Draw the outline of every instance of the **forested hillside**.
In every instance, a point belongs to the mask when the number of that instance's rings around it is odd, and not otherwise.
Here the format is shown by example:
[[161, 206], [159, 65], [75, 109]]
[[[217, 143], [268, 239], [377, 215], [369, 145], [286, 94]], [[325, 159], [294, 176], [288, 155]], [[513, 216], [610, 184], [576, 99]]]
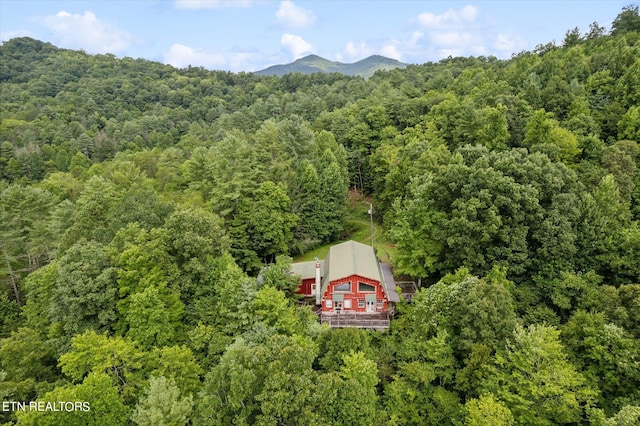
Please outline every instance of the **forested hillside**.
[[[453, 58], [375, 74], [368, 79], [338, 74], [264, 76], [172, 67], [149, 61], [65, 50], [30, 38], [16, 38], [0, 45], [0, 396], [3, 401], [87, 401], [90, 411], [1, 411], [0, 421], [25, 425], [466, 425], [638, 424], [640, 417], [640, 22], [638, 6], [625, 7], [608, 29], [594, 22], [588, 29], [570, 29], [560, 44], [553, 42], [501, 61], [493, 57]], [[389, 333], [321, 327], [314, 313], [295, 298], [298, 279], [287, 274], [292, 257], [350, 236], [351, 193], [372, 200], [378, 228], [384, 229], [396, 275], [422, 283], [411, 304], [400, 303]]]

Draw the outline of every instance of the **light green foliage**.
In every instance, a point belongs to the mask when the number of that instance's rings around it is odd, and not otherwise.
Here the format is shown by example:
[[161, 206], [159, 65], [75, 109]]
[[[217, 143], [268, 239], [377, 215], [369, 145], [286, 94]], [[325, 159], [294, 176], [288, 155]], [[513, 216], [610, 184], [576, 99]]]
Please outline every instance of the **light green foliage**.
[[578, 146], [578, 141], [575, 135], [570, 131], [560, 127], [556, 127], [551, 130], [550, 139], [551, 143], [555, 144], [560, 150], [560, 159], [564, 162], [569, 164], [574, 162], [575, 159], [581, 152]]
[[633, 339], [623, 328], [607, 322], [604, 314], [581, 311], [576, 311], [562, 330], [562, 338], [570, 352], [575, 365], [582, 370], [592, 386], [600, 391], [600, 406], [610, 413], [613, 407], [622, 405], [621, 401], [632, 401], [640, 396], [640, 362], [639, 358], [640, 346], [637, 339]]
[[109, 337], [91, 332], [87, 332], [73, 338], [70, 351], [60, 356], [58, 365], [63, 373], [74, 382], [79, 382], [92, 373], [106, 373], [128, 406], [133, 406], [140, 396], [149, 376], [162, 376], [174, 379], [176, 385], [183, 395], [195, 394], [200, 386], [199, 376], [202, 372], [194, 357], [193, 353], [185, 346], [166, 346], [148, 351], [143, 351], [132, 341], [119, 337]]
[[213, 310], [215, 314], [209, 319], [217, 325], [220, 330], [229, 335], [238, 335], [247, 330], [255, 321], [255, 316], [253, 310], [253, 300], [257, 292], [256, 284], [256, 280], [247, 277], [237, 265], [231, 259], [227, 259], [221, 265], [219, 276], [214, 283]]
[[595, 395], [595, 391], [587, 386], [584, 378], [567, 359], [567, 353], [559, 338], [559, 331], [552, 327], [541, 325], [532, 325], [527, 328], [519, 327], [515, 330], [511, 341], [507, 344], [507, 349], [496, 354], [496, 366], [492, 377], [484, 386], [487, 392], [491, 392], [509, 408], [518, 424], [533, 425], [551, 425], [559, 422], [564, 423], [577, 422], [583, 417], [585, 408]]
[[64, 374], [75, 382], [80, 382], [91, 373], [106, 373], [112, 382], [127, 401], [136, 398], [143, 383], [142, 373], [145, 366], [144, 353], [137, 348], [133, 343], [120, 337], [109, 337], [97, 334], [93, 331], [88, 331], [73, 338], [71, 343], [72, 347], [70, 351], [60, 356], [58, 364]]
[[80, 178], [84, 175], [91, 165], [91, 161], [81, 152], [77, 152], [72, 158], [69, 165], [69, 171], [75, 178]]
[[467, 413], [465, 420], [465, 425], [470, 426], [511, 426], [515, 425], [513, 416], [510, 410], [501, 402], [496, 400], [492, 394], [485, 394], [476, 399], [469, 400], [465, 405]]
[[46, 332], [51, 323], [50, 316], [50, 305], [58, 274], [58, 262], [54, 261], [28, 275], [24, 282], [24, 288], [26, 299], [26, 303], [21, 313], [29, 327], [42, 334]]
[[218, 365], [207, 375], [195, 409], [194, 421], [202, 425], [216, 424], [262, 425], [282, 423], [295, 425], [312, 424], [313, 414], [313, 386], [311, 366], [316, 354], [316, 348], [310, 340], [303, 338], [274, 335], [261, 344], [248, 344], [240, 339], [228, 348]]
[[530, 119], [525, 129], [526, 133], [523, 143], [526, 146], [531, 146], [535, 144], [543, 144], [552, 142], [552, 130], [557, 124], [553, 118], [553, 114], [545, 111], [542, 109], [534, 112], [533, 116]]
[[629, 226], [630, 213], [628, 204], [621, 200], [620, 194], [613, 175], [606, 175], [600, 182], [593, 194], [585, 194], [580, 205], [580, 214], [578, 226], [578, 246], [581, 256], [576, 259], [575, 263], [582, 271], [591, 269], [604, 276], [609, 276], [612, 281], [617, 281], [617, 277], [612, 268], [612, 264], [620, 257], [621, 241], [624, 234], [623, 230]]
[[268, 265], [260, 271], [260, 284], [264, 286], [270, 286], [281, 291], [289, 298], [296, 299], [297, 297], [296, 292], [300, 284], [300, 277], [292, 274], [290, 270], [291, 268], [292, 260], [289, 256], [280, 255], [276, 257], [276, 262]]
[[177, 318], [167, 315], [167, 309], [161, 298], [158, 288], [154, 286], [149, 286], [141, 292], [132, 295], [125, 319], [129, 326], [127, 336], [133, 340], [148, 348], [155, 346], [167, 345], [176, 340]]
[[625, 405], [616, 415], [611, 418], [606, 419], [603, 423], [604, 426], [632, 426], [638, 424], [640, 421], [640, 406]]
[[[142, 338], [146, 344], [151, 344], [158, 338], [166, 343], [166, 340], [157, 333], [163, 326], [168, 326], [167, 333], [172, 334], [177, 331], [184, 309], [180, 296], [180, 288], [181, 278], [174, 260], [167, 252], [165, 230], [157, 229], [148, 232], [136, 225], [131, 225], [119, 232], [110, 245], [117, 266], [118, 300], [117, 307], [120, 315], [118, 329], [124, 335], [130, 327], [136, 329], [136, 338]], [[153, 320], [158, 320], [162, 323], [153, 325]], [[150, 326], [156, 330], [143, 330]], [[158, 307], [161, 302], [162, 308]], [[135, 308], [135, 312], [130, 311]]]
[[343, 360], [344, 364], [340, 369], [339, 374], [343, 378], [344, 382], [341, 389], [338, 394], [338, 400], [335, 402], [340, 405], [340, 415], [339, 419], [342, 424], [365, 425], [374, 425], [380, 420], [379, 415], [376, 411], [377, 401], [376, 386], [379, 380], [377, 375], [378, 373], [375, 362], [367, 358], [363, 352], [352, 352], [343, 355]]
[[628, 111], [624, 114], [618, 123], [618, 139], [627, 139], [631, 140], [640, 141], [640, 107], [636, 106], [631, 106]]
[[[298, 310], [304, 308], [299, 308], [293, 305], [291, 300], [287, 298], [283, 292], [271, 286], [267, 285], [258, 291], [253, 301], [256, 319], [263, 322], [268, 326], [274, 328], [278, 333], [287, 335], [302, 334], [307, 324], [301, 320], [301, 316]], [[314, 320], [309, 314], [306, 321]]]
[[366, 358], [364, 352], [351, 352], [342, 356], [344, 364], [340, 369], [340, 375], [346, 380], [355, 380], [361, 384], [364, 388], [368, 389], [370, 393], [374, 391], [378, 381], [376, 363]]
[[506, 149], [509, 137], [508, 126], [506, 115], [507, 108], [501, 104], [496, 107], [483, 107], [476, 112], [476, 123], [477, 128], [475, 136], [475, 139], [469, 140], [468, 143], [476, 142], [491, 149]]
[[187, 346], [164, 346], [159, 348], [155, 348], [149, 353], [145, 354], [146, 361], [145, 368], [148, 373], [155, 376], [163, 376], [174, 380], [177, 387], [183, 395], [195, 395], [201, 386], [200, 377], [203, 373], [202, 369], [197, 362], [193, 353]]
[[191, 395], [182, 397], [173, 380], [168, 380], [163, 376], [158, 377], [152, 377], [149, 382], [149, 387], [145, 395], [141, 397], [133, 413], [131, 418], [133, 422], [140, 426], [184, 426], [189, 420], [193, 404], [193, 399]]
[[96, 372], [88, 375], [81, 384], [62, 386], [56, 388], [52, 391], [37, 399], [36, 402], [50, 402], [55, 404], [61, 401], [66, 402], [73, 402], [88, 403], [90, 407], [69, 412], [63, 409], [56, 411], [30, 411], [18, 412], [18, 425], [36, 425], [57, 426], [62, 424], [73, 426], [101, 426], [106, 424], [115, 426], [126, 425], [131, 411], [123, 402], [122, 396], [118, 394], [118, 389], [112, 382], [109, 376], [103, 372]]

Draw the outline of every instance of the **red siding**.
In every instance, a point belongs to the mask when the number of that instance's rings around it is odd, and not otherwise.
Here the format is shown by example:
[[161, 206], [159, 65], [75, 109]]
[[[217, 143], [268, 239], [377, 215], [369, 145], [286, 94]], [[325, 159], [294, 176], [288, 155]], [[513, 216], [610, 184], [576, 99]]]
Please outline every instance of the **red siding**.
[[[347, 293], [339, 292], [335, 294], [344, 294], [344, 300], [351, 300], [351, 309], [344, 309], [344, 301], [343, 304], [343, 312], [366, 312], [366, 302], [364, 307], [360, 308], [358, 304], [358, 300], [365, 300], [365, 294], [374, 294], [371, 292], [366, 292], [360, 293], [358, 290], [358, 282], [360, 282], [375, 286], [376, 304], [374, 307], [374, 312], [386, 312], [388, 299], [386, 294], [384, 292], [381, 283], [378, 281], [356, 275], [352, 275], [341, 279], [330, 282], [322, 298], [322, 311], [326, 312], [330, 312], [334, 310], [333, 305], [330, 309], [325, 306], [325, 300], [332, 300], [332, 296], [334, 291], [335, 286], [347, 282], [351, 282], [351, 292]], [[382, 309], [379, 310], [377, 306], [377, 300], [383, 300]]]
[[299, 287], [298, 286], [297, 294], [301, 294], [307, 296], [311, 296], [311, 287], [315, 282], [315, 278], [311, 278], [309, 279], [304, 279]]

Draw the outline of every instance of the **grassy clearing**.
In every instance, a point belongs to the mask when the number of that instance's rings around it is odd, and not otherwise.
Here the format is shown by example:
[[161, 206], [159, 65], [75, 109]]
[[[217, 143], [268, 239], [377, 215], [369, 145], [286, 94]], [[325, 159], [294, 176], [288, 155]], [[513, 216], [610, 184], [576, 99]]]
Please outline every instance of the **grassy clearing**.
[[385, 231], [379, 223], [374, 222], [372, 229], [368, 212], [370, 200], [360, 194], [355, 193], [351, 193], [349, 197], [348, 209], [349, 213], [347, 220], [344, 238], [318, 247], [294, 258], [294, 262], [312, 261], [317, 257], [321, 259], [326, 258], [329, 248], [334, 245], [344, 241], [353, 240], [369, 245], [371, 241], [371, 229], [373, 232], [373, 246], [379, 258], [384, 262], [390, 262], [396, 249], [389, 239]]

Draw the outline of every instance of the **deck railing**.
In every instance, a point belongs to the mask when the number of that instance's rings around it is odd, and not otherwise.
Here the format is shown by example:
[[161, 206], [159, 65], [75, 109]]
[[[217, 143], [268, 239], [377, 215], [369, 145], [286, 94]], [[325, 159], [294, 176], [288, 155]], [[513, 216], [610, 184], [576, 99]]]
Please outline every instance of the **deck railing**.
[[375, 314], [368, 314], [358, 313], [354, 314], [344, 313], [321, 313], [321, 323], [326, 324], [333, 328], [338, 328], [349, 327], [371, 329], [388, 329], [390, 325], [389, 315], [387, 313]]

